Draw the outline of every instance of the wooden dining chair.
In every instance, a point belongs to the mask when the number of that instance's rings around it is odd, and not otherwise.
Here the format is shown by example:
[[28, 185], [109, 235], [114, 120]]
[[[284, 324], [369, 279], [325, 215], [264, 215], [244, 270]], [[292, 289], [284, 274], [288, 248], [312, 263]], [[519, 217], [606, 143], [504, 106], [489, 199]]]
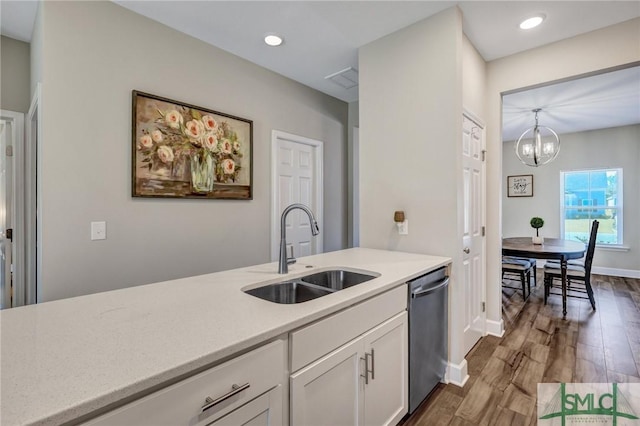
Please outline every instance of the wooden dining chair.
[[[589, 300], [593, 309], [596, 309], [595, 301], [591, 281], [591, 271], [593, 258], [595, 250], [599, 221], [594, 220], [592, 224], [587, 250], [583, 261], [577, 261], [568, 263], [567, 268], [567, 296], [571, 297], [587, 299]], [[546, 305], [548, 296], [552, 294], [557, 295], [562, 295], [562, 293], [551, 293], [552, 288], [562, 288], [562, 279], [560, 262], [546, 262], [544, 269], [544, 285], [545, 289], [544, 302]], [[581, 295], [587, 293], [586, 297]]]
[[525, 301], [531, 292], [531, 275], [535, 268], [535, 259], [532, 263], [530, 259], [507, 256], [503, 256], [502, 263], [502, 286], [506, 288], [512, 288], [517, 290], [518, 288], [507, 285], [504, 281], [505, 277], [510, 278], [516, 278], [520, 280], [522, 293]]

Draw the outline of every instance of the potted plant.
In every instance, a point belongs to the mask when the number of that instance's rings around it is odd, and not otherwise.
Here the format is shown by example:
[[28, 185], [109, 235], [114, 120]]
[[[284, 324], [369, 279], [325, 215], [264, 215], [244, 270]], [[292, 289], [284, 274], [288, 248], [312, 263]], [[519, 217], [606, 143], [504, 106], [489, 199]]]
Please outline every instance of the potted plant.
[[532, 240], [533, 244], [543, 244], [544, 240], [543, 237], [539, 237], [539, 229], [544, 225], [544, 221], [542, 218], [538, 217], [534, 217], [530, 219], [530, 224], [536, 231], [536, 236], [531, 238], [533, 239]]

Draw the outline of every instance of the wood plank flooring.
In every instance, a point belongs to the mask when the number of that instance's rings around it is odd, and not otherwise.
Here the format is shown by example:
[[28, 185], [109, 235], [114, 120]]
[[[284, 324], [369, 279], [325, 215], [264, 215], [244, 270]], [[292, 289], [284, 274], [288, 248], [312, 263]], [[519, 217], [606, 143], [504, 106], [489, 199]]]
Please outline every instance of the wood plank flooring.
[[481, 339], [467, 356], [469, 379], [463, 388], [452, 385], [440, 384], [416, 412], [404, 422], [403, 426], [452, 425], [536, 425], [537, 384], [553, 382], [640, 382], [640, 279], [592, 275], [597, 311], [593, 311], [587, 300], [568, 298], [566, 320], [562, 319], [562, 301], [560, 296], [551, 296], [546, 307], [543, 301], [542, 273], [539, 269], [538, 284], [525, 304], [519, 291], [503, 288], [503, 316], [506, 332], [502, 338], [488, 336]]

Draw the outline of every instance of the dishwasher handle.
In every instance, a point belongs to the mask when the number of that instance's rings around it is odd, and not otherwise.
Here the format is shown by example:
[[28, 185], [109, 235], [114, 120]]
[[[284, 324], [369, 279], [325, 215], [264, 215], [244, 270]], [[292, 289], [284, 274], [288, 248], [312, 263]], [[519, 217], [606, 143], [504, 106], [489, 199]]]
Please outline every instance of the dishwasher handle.
[[426, 290], [424, 286], [411, 293], [411, 298], [416, 298], [420, 297], [425, 296], [435, 291], [447, 286], [449, 283], [449, 277], [444, 277], [441, 281], [434, 283], [430, 283]]

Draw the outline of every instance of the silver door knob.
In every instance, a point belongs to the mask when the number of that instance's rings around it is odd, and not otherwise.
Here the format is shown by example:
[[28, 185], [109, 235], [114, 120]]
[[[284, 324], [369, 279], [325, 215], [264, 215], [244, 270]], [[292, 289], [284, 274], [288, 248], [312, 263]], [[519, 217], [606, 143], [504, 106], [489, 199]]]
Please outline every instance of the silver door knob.
[[465, 247], [463, 250], [465, 254], [469, 254], [470, 253], [470, 249], [469, 247]]

